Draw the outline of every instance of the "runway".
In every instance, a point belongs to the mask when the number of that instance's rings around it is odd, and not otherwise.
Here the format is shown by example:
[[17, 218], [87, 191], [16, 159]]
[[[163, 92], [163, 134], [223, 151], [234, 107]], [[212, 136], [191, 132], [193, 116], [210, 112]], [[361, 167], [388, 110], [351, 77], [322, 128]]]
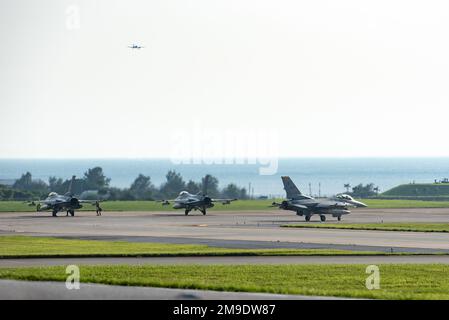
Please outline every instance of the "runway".
[[248, 264], [255, 265], [304, 264], [362, 264], [366, 265], [375, 264], [400, 264], [404, 263], [421, 264], [432, 264], [436, 263], [449, 264], [449, 256], [445, 255], [434, 255], [422, 256], [417, 256], [249, 256], [195, 257], [103, 257], [81, 258], [37, 258], [15, 259], [0, 259], [0, 267], [34, 267], [75, 265], [79, 266], [86, 265], [181, 265], [189, 264], [206, 265], [244, 265]]
[[[394, 232], [384, 231], [321, 229], [293, 229], [281, 228], [280, 225], [291, 223], [305, 223], [302, 217], [296, 216], [291, 212], [278, 210], [259, 212], [252, 211], [246, 212], [226, 212], [210, 210], [206, 216], [194, 213], [188, 216], [179, 211], [167, 212], [104, 212], [103, 216], [98, 217], [92, 212], [77, 212], [76, 217], [62, 217], [53, 218], [50, 213], [0, 213], [0, 234], [19, 234], [39, 236], [54, 236], [68, 238], [135, 241], [140, 242], [152, 242], [202, 244], [219, 247], [246, 248], [325, 248], [358, 250], [432, 253], [430, 252], [449, 252], [449, 233]], [[449, 223], [449, 209], [368, 209], [355, 209], [350, 215], [344, 217], [344, 222], [445, 222]], [[336, 222], [331, 217], [327, 222]]]
[[[449, 233], [432, 233], [318, 229], [308, 229], [280, 228], [282, 224], [297, 223], [306, 223], [302, 218], [287, 211], [215, 212], [211, 210], [206, 216], [195, 214], [186, 216], [180, 211], [166, 212], [104, 212], [102, 217], [97, 217], [94, 212], [77, 212], [75, 217], [51, 217], [51, 213], [0, 213], [0, 235], [16, 235], [49, 236], [73, 239], [84, 239], [110, 241], [153, 242], [187, 244], [202, 244], [210, 246], [229, 248], [297, 248], [338, 249], [364, 251], [431, 253], [439, 252], [449, 253]], [[169, 265], [192, 264], [207, 265], [218, 264], [343, 264], [432, 263], [449, 263], [449, 255], [414, 255], [412, 256], [362, 256], [242, 257], [174, 257], [152, 258], [88, 258], [0, 259], [0, 267], [51, 266], [75, 264], [76, 265]], [[293, 296], [155, 288], [108, 286], [96, 284], [82, 284], [82, 290], [67, 290], [62, 282], [29, 282], [6, 280], [0, 280], [0, 299], [206, 299], [322, 299], [327, 297]], [[344, 222], [449, 222], [449, 208], [445, 209], [359, 209], [344, 217]], [[331, 218], [327, 222], [337, 222]]]
[[314, 296], [289, 295], [256, 293], [234, 292], [227, 292], [200, 290], [177, 289], [146, 287], [135, 287], [80, 283], [80, 290], [68, 290], [65, 285], [65, 282], [38, 282], [7, 280], [0, 280], [0, 300], [202, 300], [206, 299], [211, 300], [304, 300], [340, 300], [345, 298]]

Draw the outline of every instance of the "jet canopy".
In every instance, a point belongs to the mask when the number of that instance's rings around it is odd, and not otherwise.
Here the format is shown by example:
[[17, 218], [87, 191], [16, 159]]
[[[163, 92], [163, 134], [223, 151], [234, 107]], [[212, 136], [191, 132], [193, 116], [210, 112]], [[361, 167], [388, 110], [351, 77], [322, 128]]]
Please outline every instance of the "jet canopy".
[[188, 195], [190, 194], [186, 191], [182, 191], [182, 193], [181, 191], [178, 197], [183, 198], [190, 196]]
[[50, 192], [48, 196], [49, 197], [54, 197], [58, 195], [56, 192]]
[[336, 196], [338, 199], [350, 201], [354, 201], [354, 200], [350, 195], [344, 194], [339, 194]]

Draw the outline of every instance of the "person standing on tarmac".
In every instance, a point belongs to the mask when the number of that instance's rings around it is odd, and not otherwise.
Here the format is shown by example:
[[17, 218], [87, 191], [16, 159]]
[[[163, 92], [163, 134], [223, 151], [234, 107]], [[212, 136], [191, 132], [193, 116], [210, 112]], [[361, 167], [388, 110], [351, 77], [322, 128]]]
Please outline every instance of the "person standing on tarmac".
[[96, 201], [95, 203], [97, 216], [101, 216], [102, 212], [102, 208], [100, 206], [99, 201]]

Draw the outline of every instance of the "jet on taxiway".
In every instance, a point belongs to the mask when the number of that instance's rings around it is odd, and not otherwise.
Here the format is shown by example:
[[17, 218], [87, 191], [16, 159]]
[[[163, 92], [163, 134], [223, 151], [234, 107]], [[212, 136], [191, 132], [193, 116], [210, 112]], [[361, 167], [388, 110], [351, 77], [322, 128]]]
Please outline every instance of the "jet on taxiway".
[[204, 180], [203, 192], [196, 194], [191, 194], [186, 191], [181, 191], [177, 198], [173, 200], [162, 200], [162, 205], [169, 205], [171, 201], [174, 203], [173, 206], [174, 209], [185, 209], [185, 215], [188, 215], [190, 211], [194, 210], [198, 210], [206, 216], [207, 209], [214, 207], [214, 202], [221, 202], [223, 205], [228, 204], [238, 199], [213, 199], [207, 195], [207, 189], [209, 178], [207, 174]]
[[350, 196], [346, 194], [340, 194], [328, 199], [315, 199], [310, 196], [303, 195], [288, 176], [281, 176], [286, 194], [287, 200], [285, 200], [280, 203], [273, 202], [273, 205], [285, 210], [295, 211], [297, 215], [304, 216], [306, 221], [310, 221], [311, 216], [315, 214], [320, 215], [320, 219], [324, 222], [326, 219], [326, 215], [331, 215], [340, 221], [342, 216], [350, 213], [349, 207], [366, 207], [367, 205], [361, 202], [355, 200]]
[[68, 189], [67, 193], [64, 195], [60, 195], [55, 192], [51, 192], [45, 200], [35, 201], [31, 203], [33, 205], [37, 202], [36, 208], [38, 212], [43, 211], [51, 210], [53, 217], [56, 217], [58, 212], [65, 211], [72, 216], [76, 215], [75, 214], [75, 210], [83, 208], [82, 203], [89, 203], [96, 206], [97, 212], [102, 210], [99, 205], [100, 200], [80, 200], [72, 195], [72, 186], [75, 180], [75, 176], [73, 176]]

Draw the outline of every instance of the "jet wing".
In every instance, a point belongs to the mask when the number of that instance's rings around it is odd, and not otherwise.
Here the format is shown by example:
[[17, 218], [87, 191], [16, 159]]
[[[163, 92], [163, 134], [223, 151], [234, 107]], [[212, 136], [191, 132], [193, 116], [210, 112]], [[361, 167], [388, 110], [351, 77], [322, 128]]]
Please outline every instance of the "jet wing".
[[289, 204], [289, 207], [293, 207], [299, 209], [305, 210], [309, 209], [307, 206], [299, 204]]
[[44, 203], [46, 201], [44, 200], [35, 200], [27, 202], [26, 202], [28, 205], [33, 206], [40, 203]]
[[69, 201], [56, 201], [52, 202], [48, 201], [49, 202], [39, 202], [39, 204], [43, 204], [51, 206], [64, 206], [69, 205], [72, 203]]
[[233, 201], [239, 200], [237, 199], [211, 199], [212, 202], [220, 202], [224, 205], [229, 204]]
[[161, 200], [155, 200], [155, 202], [161, 202], [163, 206], [164, 205], [169, 205], [170, 203], [175, 201], [175, 199], [170, 200], [166, 200], [165, 199]]
[[66, 201], [50, 200], [36, 200], [28, 203], [31, 206], [38, 204], [48, 204], [52, 205], [57, 204], [63, 204], [70, 203]]
[[344, 208], [348, 206], [348, 204], [344, 202], [339, 202], [331, 203], [333, 202], [329, 202], [325, 203], [318, 203], [316, 206], [316, 208], [327, 208], [331, 207], [336, 208]]
[[94, 206], [98, 203], [96, 202], [100, 203], [104, 201], [105, 200], [78, 200], [78, 201], [80, 204], [85, 203], [92, 204], [90, 205]]
[[289, 203], [289, 201], [283, 201], [282, 203], [278, 203], [274, 202], [272, 203], [271, 207], [277, 207], [283, 209], [290, 209], [288, 210], [294, 209], [298, 210], [298, 209], [302, 210], [306, 210], [310, 209], [306, 206], [301, 204], [295, 203]]

